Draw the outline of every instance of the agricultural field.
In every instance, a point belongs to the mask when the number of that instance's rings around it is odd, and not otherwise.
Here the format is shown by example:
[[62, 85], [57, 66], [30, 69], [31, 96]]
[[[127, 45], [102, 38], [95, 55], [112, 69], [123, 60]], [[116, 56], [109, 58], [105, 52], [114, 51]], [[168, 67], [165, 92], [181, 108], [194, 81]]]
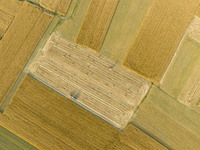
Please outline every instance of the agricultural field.
[[25, 0], [0, 0], [0, 150], [91, 150], [95, 149], [104, 150], [165, 150], [169, 149], [180, 150], [199, 150], [200, 144], [200, 33], [200, 0], [168, 0], [164, 1], [158, 0]]

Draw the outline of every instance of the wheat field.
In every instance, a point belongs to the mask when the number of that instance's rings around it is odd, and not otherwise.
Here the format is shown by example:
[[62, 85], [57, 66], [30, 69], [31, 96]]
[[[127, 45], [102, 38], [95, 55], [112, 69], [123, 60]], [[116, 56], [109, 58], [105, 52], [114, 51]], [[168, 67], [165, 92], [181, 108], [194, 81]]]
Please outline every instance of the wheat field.
[[0, 150], [87, 150], [97, 149], [102, 150], [163, 150], [167, 149], [184, 150], [199, 150], [200, 146], [200, 24], [200, 0], [92, 0], [0, 0]]

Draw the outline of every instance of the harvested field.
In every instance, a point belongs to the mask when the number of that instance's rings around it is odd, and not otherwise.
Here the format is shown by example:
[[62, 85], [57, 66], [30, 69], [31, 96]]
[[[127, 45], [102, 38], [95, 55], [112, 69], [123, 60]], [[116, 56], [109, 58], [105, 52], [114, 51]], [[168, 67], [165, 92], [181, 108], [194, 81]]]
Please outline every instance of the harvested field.
[[200, 146], [200, 13], [200, 0], [64, 0], [0, 0], [0, 150], [72, 150], [164, 150], [168, 149], [183, 150], [199, 150]]
[[150, 83], [144, 80], [140, 77], [123, 68], [111, 61], [93, 52], [88, 49], [79, 47], [78, 46], [63, 39], [56, 35], [52, 35], [43, 50], [43, 55], [39, 56], [31, 67], [30, 71], [33, 76], [42, 81], [46, 84], [61, 92], [67, 97], [88, 109], [119, 128], [124, 128], [127, 124], [135, 111], [148, 91]]
[[[0, 124], [33, 145], [37, 148], [46, 150], [53, 149], [55, 150], [60, 149], [106, 149], [110, 150], [114, 147], [129, 147], [132, 149], [140, 149], [140, 148], [153, 150], [157, 149], [162, 150], [166, 149], [160, 144], [140, 130], [134, 127], [130, 124], [124, 132], [118, 130], [114, 127], [101, 119], [90, 113], [66, 98], [57, 93], [53, 90], [29, 76], [26, 76], [13, 98], [11, 102], [11, 105], [7, 108], [2, 116], [0, 116], [1, 121]], [[128, 144], [125, 139], [132, 142]], [[141, 137], [139, 139], [136, 137]]]

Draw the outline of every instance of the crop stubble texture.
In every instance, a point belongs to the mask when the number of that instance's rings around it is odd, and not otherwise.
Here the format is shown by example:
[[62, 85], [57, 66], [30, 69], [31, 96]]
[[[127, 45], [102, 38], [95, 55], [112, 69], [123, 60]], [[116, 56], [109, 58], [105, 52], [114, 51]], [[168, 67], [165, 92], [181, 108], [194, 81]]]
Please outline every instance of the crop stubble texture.
[[0, 123], [1, 125], [15, 134], [33, 145], [37, 148], [46, 150], [65, 149], [117, 149], [121, 147], [132, 149], [166, 149], [166, 148], [132, 125], [128, 125], [124, 132], [121, 131], [99, 118], [67, 99], [33, 78], [27, 75], [16, 92], [11, 102], [10, 106], [6, 108], [3, 115], [0, 115], [1, 122]]
[[0, 0], [0, 39], [1, 39], [6, 31], [13, 20], [19, 9], [22, 4], [22, 2], [17, 0]]
[[102, 117], [119, 128], [124, 128], [127, 124], [132, 116], [134, 112], [141, 102], [144, 97], [147, 93], [151, 84], [149, 82], [109, 60], [86, 48], [80, 47], [77, 45], [67, 41], [54, 34], [53, 34], [42, 51], [43, 55], [38, 56], [38, 57], [30, 69], [31, 74], [43, 81], [50, 86], [54, 88], [62, 93], [67, 97]]
[[65, 16], [70, 5], [71, 1], [72, 0], [40, 0], [39, 4], [43, 7], [51, 11], [59, 14]]
[[19, 11], [3, 38], [0, 42], [0, 67], [0, 104], [2, 103], [5, 98], [8, 94], [13, 85], [17, 79], [22, 70], [30, 56], [49, 24], [53, 18], [54, 17], [42, 11], [42, 9], [38, 8], [38, 7], [27, 2], [24, 2]]

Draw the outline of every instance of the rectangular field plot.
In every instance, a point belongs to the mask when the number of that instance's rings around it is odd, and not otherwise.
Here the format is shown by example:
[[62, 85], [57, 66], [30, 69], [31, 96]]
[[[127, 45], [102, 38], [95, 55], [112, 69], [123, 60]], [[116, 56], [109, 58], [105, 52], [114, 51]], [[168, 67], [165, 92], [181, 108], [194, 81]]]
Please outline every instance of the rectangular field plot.
[[42, 51], [41, 54], [35, 61], [31, 67], [30, 72], [34, 77], [42, 81], [46, 84], [55, 89], [67, 97], [106, 120], [112, 124], [119, 128], [124, 128], [127, 124], [135, 111], [148, 91], [151, 82], [149, 82], [120, 66], [90, 50], [89, 49], [80, 47], [65, 40], [60, 38], [56, 34], [51, 37]]
[[196, 17], [195, 16], [188, 28], [173, 58], [162, 80], [161, 84], [161, 88], [173, 97], [177, 99], [184, 104], [189, 107], [194, 109], [199, 112], [200, 112], [200, 110], [197, 106], [200, 96], [200, 29], [200, 19]]

